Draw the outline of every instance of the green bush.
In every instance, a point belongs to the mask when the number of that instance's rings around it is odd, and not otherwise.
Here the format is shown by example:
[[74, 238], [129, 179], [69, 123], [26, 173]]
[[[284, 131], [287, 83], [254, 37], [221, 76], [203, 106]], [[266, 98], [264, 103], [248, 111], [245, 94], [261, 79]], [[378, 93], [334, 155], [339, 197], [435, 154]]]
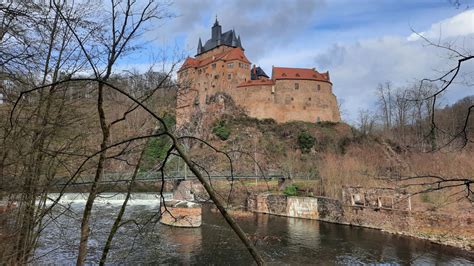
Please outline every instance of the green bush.
[[315, 139], [310, 133], [306, 131], [302, 131], [298, 136], [298, 142], [299, 146], [303, 153], [304, 152], [309, 152], [313, 147], [315, 144]]
[[[158, 162], [164, 159], [171, 144], [170, 140], [165, 136], [160, 137], [153, 137], [148, 140], [144, 155], [141, 164], [140, 169], [145, 171], [151, 169]], [[175, 116], [168, 114], [164, 114], [162, 118], [165, 123], [169, 129], [173, 128], [175, 124]], [[158, 132], [162, 132], [161, 128]]]
[[230, 129], [226, 123], [225, 120], [219, 120], [214, 126], [212, 132], [220, 139], [224, 141], [228, 139], [231, 133]]
[[296, 196], [298, 191], [298, 186], [296, 184], [292, 184], [288, 186], [284, 189], [284, 192], [283, 190], [284, 195], [289, 196]]

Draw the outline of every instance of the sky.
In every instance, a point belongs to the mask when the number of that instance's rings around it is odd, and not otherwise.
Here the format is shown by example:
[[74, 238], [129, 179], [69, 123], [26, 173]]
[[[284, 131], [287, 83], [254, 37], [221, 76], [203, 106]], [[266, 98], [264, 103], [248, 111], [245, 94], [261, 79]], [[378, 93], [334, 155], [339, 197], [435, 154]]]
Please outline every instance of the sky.
[[[242, 0], [238, 1], [222, 0], [175, 0], [169, 8], [176, 17], [161, 21], [144, 36], [149, 42], [148, 49], [153, 54], [162, 49], [173, 47], [173, 51], [179, 50], [185, 56], [195, 56], [199, 36], [203, 42], [210, 38], [212, 24], [217, 17], [224, 31], [234, 29], [240, 35], [246, 55], [252, 63], [260, 66], [270, 75], [272, 66], [315, 68], [321, 72], [329, 71], [333, 85], [333, 91], [342, 105], [342, 116], [345, 121], [352, 122], [356, 121], [359, 110], [376, 111], [376, 86], [389, 80], [397, 87], [402, 87], [422, 78], [434, 77], [454, 64], [445, 51], [426, 46], [426, 42], [412, 32], [415, 31], [430, 39], [444, 43], [449, 42], [459, 49], [474, 51], [474, 8], [474, 0], [460, 1], [461, 5], [457, 6], [449, 0], [356, 0], [301, 0], [297, 1], [281, 0]], [[443, 98], [443, 104], [449, 104], [468, 95], [474, 95], [473, 87], [457, 83]], [[143, 53], [132, 60], [136, 66], [146, 65], [152, 56], [148, 53]], [[464, 68], [463, 78], [474, 72], [474, 62]]]

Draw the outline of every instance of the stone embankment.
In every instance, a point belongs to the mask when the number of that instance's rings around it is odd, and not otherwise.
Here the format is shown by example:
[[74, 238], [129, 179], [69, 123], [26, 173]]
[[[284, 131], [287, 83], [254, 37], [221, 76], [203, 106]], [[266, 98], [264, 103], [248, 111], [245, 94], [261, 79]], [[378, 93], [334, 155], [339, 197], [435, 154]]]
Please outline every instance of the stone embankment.
[[[431, 212], [419, 212], [411, 211], [409, 199], [403, 204], [395, 200], [393, 205], [388, 206], [392, 201], [383, 196], [373, 197], [381, 194], [370, 191], [362, 191], [346, 190], [346, 195], [348, 202], [342, 202], [338, 200], [324, 197], [289, 197], [284, 195], [268, 193], [252, 194], [247, 200], [247, 207], [249, 211], [289, 217], [311, 219], [334, 223], [371, 228], [385, 231], [391, 233], [410, 236], [427, 240], [440, 244], [458, 247], [470, 251], [474, 250], [474, 239], [473, 220], [468, 217], [452, 217], [448, 215]], [[396, 194], [392, 197], [396, 198], [400, 196]]]

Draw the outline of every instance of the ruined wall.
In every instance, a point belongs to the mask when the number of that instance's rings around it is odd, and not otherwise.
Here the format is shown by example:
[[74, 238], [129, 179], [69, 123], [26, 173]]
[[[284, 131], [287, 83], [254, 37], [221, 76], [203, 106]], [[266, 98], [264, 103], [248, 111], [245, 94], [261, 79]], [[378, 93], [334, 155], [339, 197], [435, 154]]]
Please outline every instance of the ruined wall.
[[[337, 223], [380, 229], [388, 232], [416, 237], [432, 241], [437, 243], [460, 247], [469, 250], [474, 250], [474, 239], [473, 235], [474, 215], [468, 212], [462, 217], [455, 217], [451, 215], [428, 211], [420, 212], [410, 211], [409, 202], [405, 194], [401, 191], [390, 189], [351, 187], [344, 187], [343, 203], [335, 199], [320, 197], [287, 197], [283, 195], [274, 195], [270, 193], [254, 194], [249, 197], [247, 203], [247, 209], [254, 212], [280, 215], [289, 217], [313, 219]], [[389, 207], [380, 202], [381, 197], [392, 198], [397, 203]], [[354, 200], [354, 195], [358, 195]]]
[[261, 194], [252, 194], [247, 201], [247, 207], [250, 211], [284, 216], [298, 218], [328, 221], [337, 221], [341, 220], [343, 210], [339, 201], [323, 197], [288, 197], [283, 195], [268, 193]]

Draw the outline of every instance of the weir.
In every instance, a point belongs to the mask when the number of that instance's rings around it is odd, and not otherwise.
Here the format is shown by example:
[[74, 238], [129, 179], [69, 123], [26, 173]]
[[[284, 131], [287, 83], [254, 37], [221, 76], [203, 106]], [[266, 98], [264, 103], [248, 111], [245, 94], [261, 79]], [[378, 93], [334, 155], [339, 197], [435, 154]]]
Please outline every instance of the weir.
[[[128, 202], [129, 205], [159, 205], [160, 203], [161, 197], [160, 193], [132, 193]], [[106, 193], [100, 193], [96, 198], [94, 202], [96, 204], [121, 204], [125, 201], [126, 193], [118, 193], [108, 192]], [[76, 203], [81, 204], [85, 204], [90, 193], [64, 193], [61, 197], [59, 201], [60, 204], [72, 204]], [[60, 193], [49, 193], [48, 196], [48, 200], [47, 204], [50, 204], [59, 197]], [[163, 193], [164, 200], [172, 200], [172, 193]]]

